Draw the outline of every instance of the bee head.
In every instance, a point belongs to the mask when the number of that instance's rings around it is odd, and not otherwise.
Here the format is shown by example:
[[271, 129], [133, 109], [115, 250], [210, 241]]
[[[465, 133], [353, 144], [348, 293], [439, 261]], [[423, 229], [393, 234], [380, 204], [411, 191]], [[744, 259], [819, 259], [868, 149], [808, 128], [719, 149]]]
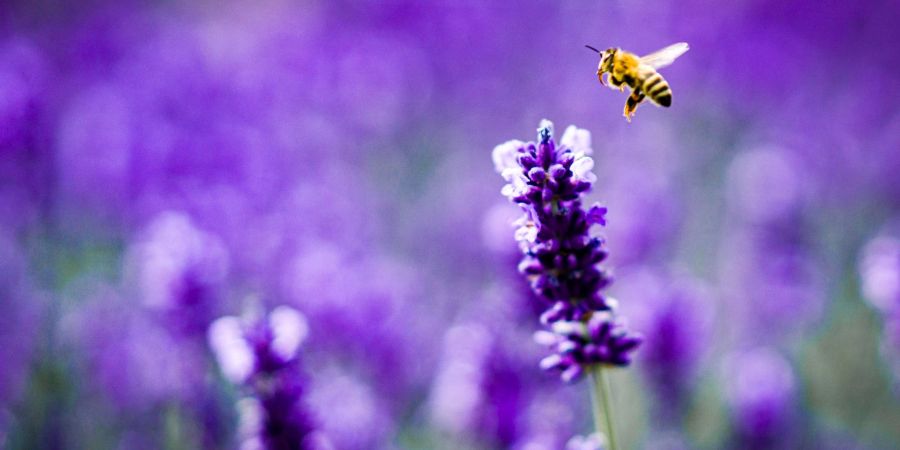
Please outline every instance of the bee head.
[[616, 48], [610, 48], [600, 53], [601, 57], [600, 63], [598, 69], [603, 73], [612, 71], [614, 56], [617, 50]]
[[606, 84], [604, 81], [603, 74], [606, 73], [611, 72], [613, 67], [614, 56], [617, 50], [616, 48], [610, 48], [602, 52], [595, 48], [589, 45], [586, 45], [587, 48], [599, 54], [601, 59], [598, 68], [597, 74], [601, 84]]

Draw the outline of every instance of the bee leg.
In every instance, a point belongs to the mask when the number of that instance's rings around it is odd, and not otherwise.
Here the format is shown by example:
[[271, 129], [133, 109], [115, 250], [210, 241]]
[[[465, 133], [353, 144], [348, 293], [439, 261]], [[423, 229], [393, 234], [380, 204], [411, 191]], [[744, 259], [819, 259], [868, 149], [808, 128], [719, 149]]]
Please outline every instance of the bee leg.
[[619, 89], [620, 92], [624, 92], [625, 82], [623, 75], [625, 74], [621, 67], [618, 67], [615, 63], [610, 73], [610, 85], [614, 87]]
[[639, 90], [634, 90], [628, 98], [625, 105], [623, 114], [629, 123], [635, 112], [637, 107], [645, 98], [645, 94]]
[[607, 82], [611, 89], [617, 89], [621, 92], [624, 92], [625, 85], [623, 80], [617, 77], [611, 73], [607, 75]]

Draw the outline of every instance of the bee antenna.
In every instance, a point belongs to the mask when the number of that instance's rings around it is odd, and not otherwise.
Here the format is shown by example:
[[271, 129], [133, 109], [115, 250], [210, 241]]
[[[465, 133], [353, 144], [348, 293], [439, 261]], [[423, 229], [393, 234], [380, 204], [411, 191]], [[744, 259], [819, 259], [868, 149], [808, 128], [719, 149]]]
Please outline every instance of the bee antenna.
[[597, 53], [602, 53], [599, 50], [589, 45], [585, 45], [585, 47], [592, 50]]

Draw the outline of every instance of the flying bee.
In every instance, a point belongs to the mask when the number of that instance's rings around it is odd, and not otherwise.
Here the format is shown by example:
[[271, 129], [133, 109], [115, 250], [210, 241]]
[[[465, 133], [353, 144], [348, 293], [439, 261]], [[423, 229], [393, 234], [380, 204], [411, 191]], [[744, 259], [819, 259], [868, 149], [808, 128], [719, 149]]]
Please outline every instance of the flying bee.
[[[638, 105], [648, 98], [659, 106], [668, 107], [672, 104], [672, 93], [668, 83], [656, 70], [669, 65], [690, 48], [687, 43], [679, 42], [642, 57], [618, 48], [610, 48], [602, 52], [591, 46], [586, 47], [600, 54], [601, 58], [598, 68], [597, 74], [601, 84], [607, 85], [607, 81], [610, 87], [624, 92], [625, 86], [631, 87], [631, 93], [626, 102], [624, 109], [624, 116], [630, 122]], [[608, 75], [604, 82], [604, 74]]]

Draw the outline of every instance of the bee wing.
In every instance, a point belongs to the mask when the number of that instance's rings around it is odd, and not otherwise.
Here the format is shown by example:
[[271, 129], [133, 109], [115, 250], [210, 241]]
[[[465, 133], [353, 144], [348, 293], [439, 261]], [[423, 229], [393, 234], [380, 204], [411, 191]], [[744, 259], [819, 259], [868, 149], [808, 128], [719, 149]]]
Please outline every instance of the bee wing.
[[669, 46], [640, 58], [641, 63], [657, 69], [670, 65], [677, 58], [689, 50], [689, 45], [683, 41]]

